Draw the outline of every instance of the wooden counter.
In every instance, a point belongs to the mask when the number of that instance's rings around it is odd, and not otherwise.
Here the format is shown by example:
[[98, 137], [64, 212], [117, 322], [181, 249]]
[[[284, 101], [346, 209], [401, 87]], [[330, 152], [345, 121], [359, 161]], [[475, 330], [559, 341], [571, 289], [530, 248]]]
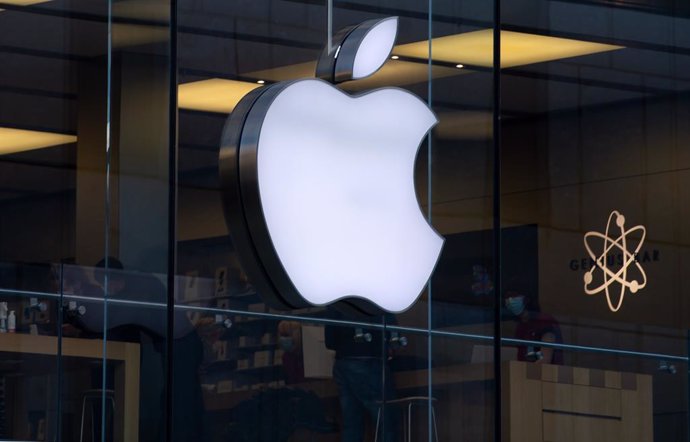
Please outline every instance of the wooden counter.
[[503, 442], [577, 442], [581, 441], [596, 442], [651, 442], [653, 438], [652, 377], [648, 375], [562, 366], [511, 361], [505, 363], [502, 377], [503, 411]]

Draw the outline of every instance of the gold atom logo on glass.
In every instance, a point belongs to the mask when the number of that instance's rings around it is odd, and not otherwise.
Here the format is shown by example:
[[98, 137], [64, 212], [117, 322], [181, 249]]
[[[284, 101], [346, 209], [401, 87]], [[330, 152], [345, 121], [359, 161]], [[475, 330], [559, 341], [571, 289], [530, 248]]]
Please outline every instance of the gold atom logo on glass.
[[[587, 232], [584, 237], [584, 245], [590, 257], [596, 264], [584, 276], [584, 290], [587, 295], [594, 295], [604, 291], [609, 308], [612, 312], [617, 312], [621, 308], [627, 289], [633, 294], [644, 288], [647, 282], [646, 274], [637, 258], [646, 237], [646, 230], [644, 226], [639, 225], [626, 229], [625, 225], [626, 219], [620, 212], [613, 210], [609, 216], [604, 234], [595, 231]], [[630, 247], [635, 239], [627, 237], [633, 232], [642, 232], [635, 247]], [[617, 302], [613, 302], [612, 288], [616, 283], [619, 287]], [[595, 254], [593, 244], [598, 241], [603, 246], [600, 254]], [[615, 229], [617, 226], [619, 233], [617, 237], [610, 236], [610, 231]], [[602, 278], [595, 281], [595, 271], [601, 271]], [[637, 279], [628, 279], [630, 274], [636, 274]], [[621, 267], [616, 270], [612, 269], [616, 263]], [[615, 227], [611, 224], [615, 222]]]

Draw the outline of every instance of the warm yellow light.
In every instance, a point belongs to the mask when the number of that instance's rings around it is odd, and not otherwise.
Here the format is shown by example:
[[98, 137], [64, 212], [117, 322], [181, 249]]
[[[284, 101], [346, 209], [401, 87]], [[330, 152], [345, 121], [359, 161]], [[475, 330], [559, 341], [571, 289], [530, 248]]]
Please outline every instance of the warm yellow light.
[[399, 59], [399, 56], [395, 55], [394, 55], [390, 57], [392, 58], [390, 59], [397, 60]]
[[[625, 47], [563, 38], [508, 31], [501, 31], [501, 68], [507, 68], [615, 50]], [[432, 41], [432, 60], [439, 61], [487, 67], [493, 67], [493, 29], [487, 29], [435, 38]], [[401, 55], [418, 58], [427, 58], [429, 52], [428, 41], [425, 40], [395, 47], [395, 52]]]
[[2, 3], [7, 4], [19, 6], [28, 6], [47, 2], [52, 0], [2, 0]]
[[0, 127], [0, 154], [8, 154], [60, 145], [76, 142], [77, 136], [50, 132], [28, 130]]
[[458, 64], [457, 63], [456, 68], [460, 69], [464, 68], [464, 65], [462, 64]]
[[263, 80], [259, 80], [258, 79], [257, 84], [263, 84], [266, 82]]
[[230, 113], [241, 98], [254, 89], [261, 86], [257, 83], [215, 78], [183, 84], [178, 87], [178, 99], [179, 107], [185, 109], [224, 113]]

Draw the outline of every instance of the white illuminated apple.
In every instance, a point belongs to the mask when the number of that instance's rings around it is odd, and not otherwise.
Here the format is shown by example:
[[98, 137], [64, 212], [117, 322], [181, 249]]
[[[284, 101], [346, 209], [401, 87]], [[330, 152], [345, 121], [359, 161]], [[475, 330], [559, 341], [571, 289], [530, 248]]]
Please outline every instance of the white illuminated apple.
[[[253, 281], [259, 280], [258, 290], [284, 306], [325, 305], [341, 300], [364, 299], [389, 312], [400, 312], [410, 307], [420, 295], [433, 271], [443, 245], [443, 239], [428, 223], [420, 209], [415, 193], [413, 171], [420, 142], [437, 121], [425, 103], [409, 92], [395, 88], [385, 88], [359, 95], [348, 95], [322, 79], [306, 79], [276, 84], [256, 90], [240, 102], [226, 124], [221, 152], [221, 171], [226, 204], [226, 216], [241, 259]], [[387, 59], [395, 41], [397, 17], [378, 21], [366, 22], [336, 36], [336, 46], [326, 50], [319, 64], [322, 75], [336, 82], [365, 77], [374, 73]]]

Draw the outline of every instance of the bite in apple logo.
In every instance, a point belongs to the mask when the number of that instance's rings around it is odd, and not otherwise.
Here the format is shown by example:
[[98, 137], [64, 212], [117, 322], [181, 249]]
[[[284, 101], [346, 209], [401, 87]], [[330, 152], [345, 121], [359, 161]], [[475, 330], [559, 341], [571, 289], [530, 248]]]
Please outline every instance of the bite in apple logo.
[[332, 48], [326, 48], [317, 65], [316, 79], [286, 81], [255, 89], [241, 100], [229, 117], [224, 128], [220, 153], [220, 169], [226, 219], [242, 265], [263, 298], [275, 307], [292, 308], [327, 305], [338, 301], [370, 311], [371, 303], [389, 312], [401, 312], [410, 307], [421, 294], [437, 262], [444, 240], [427, 222], [416, 198], [414, 183], [414, 165], [421, 140], [438, 121], [426, 104], [413, 94], [399, 88], [384, 88], [358, 95], [349, 95], [332, 84], [367, 77], [377, 71], [390, 56], [397, 32], [397, 17], [368, 21], [342, 31], [335, 36]]

